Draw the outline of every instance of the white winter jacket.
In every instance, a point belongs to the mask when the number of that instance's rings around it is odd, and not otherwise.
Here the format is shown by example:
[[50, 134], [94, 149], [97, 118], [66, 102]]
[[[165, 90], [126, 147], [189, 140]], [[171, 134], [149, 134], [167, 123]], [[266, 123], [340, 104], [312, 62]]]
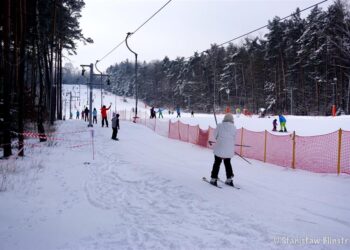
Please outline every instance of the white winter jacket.
[[229, 122], [223, 122], [219, 124], [218, 123], [217, 127], [214, 132], [214, 137], [216, 140], [216, 144], [215, 142], [213, 153], [217, 156], [223, 158], [231, 158], [234, 156], [235, 140], [236, 132], [236, 128], [233, 123]]

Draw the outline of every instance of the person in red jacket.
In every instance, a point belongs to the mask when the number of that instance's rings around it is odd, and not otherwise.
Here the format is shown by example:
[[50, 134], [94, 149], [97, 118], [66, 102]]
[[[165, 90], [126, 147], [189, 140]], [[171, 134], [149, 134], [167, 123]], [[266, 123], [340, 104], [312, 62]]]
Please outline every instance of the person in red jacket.
[[107, 115], [107, 111], [110, 109], [112, 104], [110, 104], [110, 105], [107, 109], [105, 105], [103, 105], [103, 107], [101, 109], [102, 123], [102, 127], [104, 127], [104, 120], [106, 123], [106, 127], [108, 127]]

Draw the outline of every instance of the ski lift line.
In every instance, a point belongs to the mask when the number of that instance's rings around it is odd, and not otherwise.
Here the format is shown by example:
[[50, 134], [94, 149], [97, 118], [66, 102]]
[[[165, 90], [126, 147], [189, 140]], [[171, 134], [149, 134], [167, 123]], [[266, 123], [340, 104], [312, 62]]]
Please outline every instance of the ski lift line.
[[[231, 42], [239, 39], [255, 32], [265, 28], [268, 27], [268, 23], [267, 25], [262, 26], [244, 34], [229, 40], [218, 45], [216, 46], [221, 47], [227, 44]], [[322, 1], [317, 3], [301, 10], [300, 11], [299, 13], [301, 13], [309, 9], [324, 3], [328, 1], [329, 0], [324, 0]], [[278, 22], [282, 21], [291, 17], [296, 14], [295, 13], [295, 12], [287, 16], [280, 19], [279, 20]], [[185, 58], [188, 59], [192, 57], [192, 56]], [[200, 53], [202, 53], [208, 50], [205, 50]]]
[[[225, 42], [218, 45], [220, 47], [228, 43], [243, 37], [255, 32], [259, 30], [267, 27], [269, 25], [263, 25], [265, 26], [261, 26], [261, 27], [247, 33], [234, 38], [230, 40]], [[308, 7], [301, 10], [300, 9], [300, 13], [305, 11], [318, 5], [324, 3], [328, 1], [329, 0], [324, 0], [322, 1], [317, 3], [313, 5]], [[291, 17], [297, 13], [293, 13], [289, 15], [280, 19], [278, 22], [282, 21]]]
[[[173, 0], [168, 0], [165, 4], [152, 15], [135, 30], [136, 31], [131, 32], [130, 36], [134, 34], [139, 30], [148, 22], [163, 9]], [[100, 59], [96, 61], [100, 61], [98, 62], [102, 61], [104, 59], [119, 47], [127, 40], [125, 39], [121, 42], [110, 51], [104, 56]]]

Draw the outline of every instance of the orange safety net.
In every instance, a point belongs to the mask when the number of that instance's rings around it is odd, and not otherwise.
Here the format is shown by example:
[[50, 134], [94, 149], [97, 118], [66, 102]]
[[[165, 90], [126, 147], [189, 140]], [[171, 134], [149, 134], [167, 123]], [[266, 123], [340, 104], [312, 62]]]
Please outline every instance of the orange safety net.
[[182, 141], [188, 142], [189, 134], [189, 125], [187, 124], [185, 124], [179, 121], [179, 127], [178, 125], [179, 133], [179, 139]]
[[[215, 142], [216, 140], [214, 137], [214, 133], [215, 129], [210, 127], [208, 129], [208, 141]], [[215, 144], [214, 143], [212, 144], [208, 143], [207, 146], [207, 147], [212, 149], [213, 148]]]
[[[274, 164], [285, 167], [290, 167], [292, 162], [292, 139], [290, 135], [276, 135], [268, 133], [267, 132], [266, 143], [266, 162]], [[251, 146], [255, 147], [255, 143]], [[265, 132], [260, 132], [263, 133]]]
[[241, 128], [239, 132], [239, 136], [236, 135], [236, 144], [241, 145], [242, 142], [242, 146], [236, 146], [236, 152], [248, 158], [256, 159], [257, 160], [264, 161], [264, 151], [265, 133], [263, 132], [255, 132], [244, 129], [243, 134], [243, 139], [241, 142], [242, 130]]
[[198, 139], [198, 143], [196, 144], [203, 147], [207, 147], [208, 146], [209, 130], [204, 130], [199, 128]]
[[341, 151], [340, 158], [340, 172], [343, 173], [350, 174], [350, 131], [342, 131]]
[[172, 139], [176, 139], [178, 140], [180, 139], [179, 128], [179, 123], [178, 121], [173, 123], [169, 120], [169, 133], [168, 137]]
[[302, 169], [314, 172], [321, 173], [337, 173], [338, 146], [338, 132], [334, 132], [329, 134], [317, 136], [296, 136], [295, 141], [296, 145], [295, 154], [295, 168]]
[[166, 137], [168, 137], [169, 131], [169, 122], [162, 121], [158, 120], [155, 127], [155, 132], [160, 135]]
[[188, 131], [188, 142], [193, 143], [191, 144], [196, 144], [198, 143], [199, 131], [199, 125], [195, 126], [191, 126], [190, 124]]
[[[286, 167], [305, 170], [320, 173], [343, 173], [350, 174], [350, 131], [337, 131], [329, 134], [316, 136], [301, 136], [295, 135], [295, 139], [292, 134], [272, 134], [268, 132], [258, 132], [250, 131], [242, 128], [237, 129], [235, 147], [234, 149], [236, 153], [248, 158], [254, 159], [281, 166]], [[140, 118], [137, 122], [146, 126], [153, 130], [160, 135], [198, 145], [203, 147], [212, 148], [215, 144], [210, 145], [209, 141], [215, 142], [213, 135], [215, 129], [210, 127], [206, 130], [202, 129], [198, 126], [192, 126], [179, 121], [175, 122], [165, 122], [154, 119], [150, 119], [146, 118]], [[120, 119], [130, 119], [129, 115], [124, 111], [119, 111]], [[240, 146], [242, 144], [250, 147]]]

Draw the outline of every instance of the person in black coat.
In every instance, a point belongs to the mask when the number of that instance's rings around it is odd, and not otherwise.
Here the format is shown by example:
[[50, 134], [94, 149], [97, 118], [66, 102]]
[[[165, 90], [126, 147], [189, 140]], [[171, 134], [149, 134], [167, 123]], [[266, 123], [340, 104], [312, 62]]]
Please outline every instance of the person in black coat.
[[118, 130], [120, 129], [119, 122], [119, 114], [116, 114], [112, 119], [112, 128], [113, 132], [112, 133], [112, 138], [110, 139], [116, 140], [120, 140], [117, 137]]

